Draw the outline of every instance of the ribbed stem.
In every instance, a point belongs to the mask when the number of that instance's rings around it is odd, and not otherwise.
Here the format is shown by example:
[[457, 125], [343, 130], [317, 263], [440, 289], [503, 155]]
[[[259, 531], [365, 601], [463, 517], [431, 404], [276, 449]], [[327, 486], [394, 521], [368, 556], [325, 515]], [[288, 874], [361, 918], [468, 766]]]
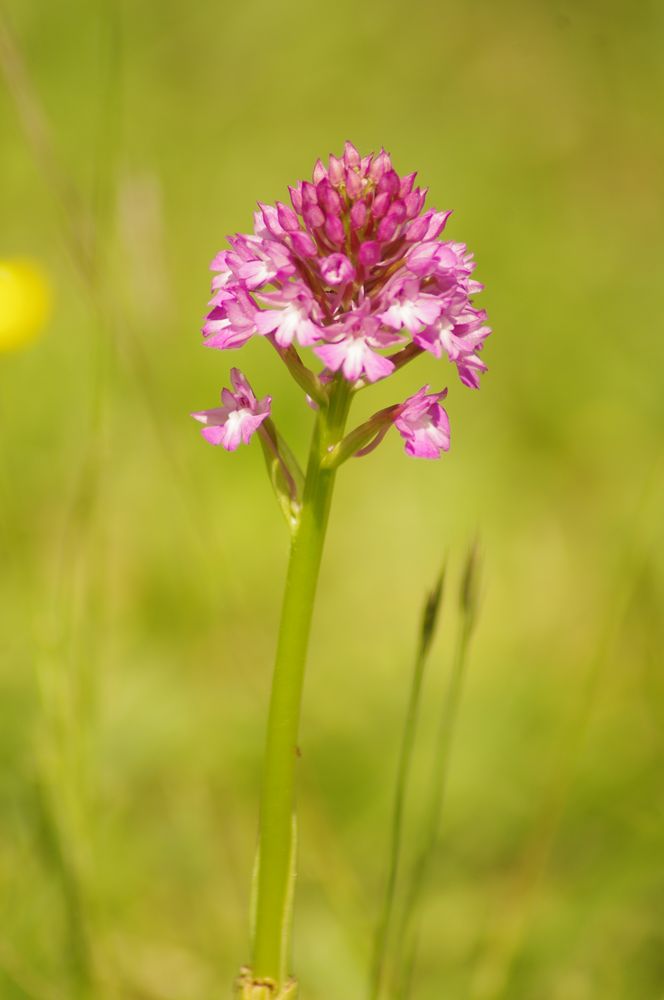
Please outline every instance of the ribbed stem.
[[329, 405], [319, 411], [307, 468], [301, 513], [292, 540], [270, 701], [260, 807], [259, 854], [252, 970], [254, 977], [284, 983], [287, 971], [294, 844], [293, 822], [299, 722], [306, 657], [317, 584], [336, 471], [322, 468], [321, 463], [329, 448], [338, 442], [343, 434], [350, 402], [349, 384], [339, 377], [331, 389]]

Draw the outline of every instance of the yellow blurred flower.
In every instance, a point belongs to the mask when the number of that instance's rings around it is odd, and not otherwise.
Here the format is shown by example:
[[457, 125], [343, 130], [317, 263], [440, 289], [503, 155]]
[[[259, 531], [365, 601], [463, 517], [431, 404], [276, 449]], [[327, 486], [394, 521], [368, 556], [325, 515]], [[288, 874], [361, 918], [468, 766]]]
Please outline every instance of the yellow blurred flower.
[[19, 348], [33, 341], [43, 330], [51, 314], [52, 300], [52, 289], [47, 275], [43, 269], [35, 260], [17, 259], [0, 259], [0, 352]]

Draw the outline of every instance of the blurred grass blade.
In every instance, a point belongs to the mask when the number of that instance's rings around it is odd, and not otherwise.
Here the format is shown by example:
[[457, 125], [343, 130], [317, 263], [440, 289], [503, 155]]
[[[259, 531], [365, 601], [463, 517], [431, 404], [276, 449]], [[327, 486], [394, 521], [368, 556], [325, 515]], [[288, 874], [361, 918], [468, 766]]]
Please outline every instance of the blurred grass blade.
[[[526, 945], [535, 913], [538, 895], [567, 809], [600, 688], [610, 663], [611, 653], [624, 622], [630, 600], [634, 595], [634, 584], [638, 563], [631, 548], [626, 546], [615, 578], [618, 583], [608, 607], [603, 628], [594, 654], [590, 659], [580, 685], [579, 698], [572, 706], [569, 717], [564, 724], [554, 765], [544, 785], [544, 795], [536, 808], [531, 832], [520, 849], [518, 863], [508, 881], [504, 895], [500, 902], [500, 919], [491, 921], [481, 936], [468, 994], [470, 1000], [505, 1000], [509, 995], [514, 967]], [[641, 500], [642, 507], [652, 485], [649, 480]]]
[[24, 965], [24, 960], [11, 950], [9, 944], [0, 938], [0, 987], [7, 984], [19, 992], [12, 991], [12, 996], [16, 995], [27, 1000], [66, 1000], [62, 993], [51, 984], [43, 981], [35, 971], [28, 965]]
[[387, 946], [392, 919], [402, 843], [404, 806], [407, 795], [413, 748], [416, 734], [424, 669], [434, 636], [443, 596], [445, 572], [444, 566], [435, 585], [428, 596], [423, 610], [417, 651], [413, 669], [408, 705], [405, 719], [398, 765], [392, 818], [386, 886], [382, 909], [377, 926], [369, 993], [371, 1000], [377, 1000], [380, 994], [386, 962]]
[[89, 237], [92, 230], [89, 214], [69, 176], [63, 169], [56, 154], [51, 130], [26, 68], [22, 53], [5, 12], [0, 5], [0, 67], [18, 114], [19, 120], [35, 158], [36, 165], [43, 175], [60, 213], [66, 236], [66, 244], [76, 265], [88, 281], [94, 273], [91, 244]]
[[415, 861], [406, 893], [396, 939], [395, 981], [396, 987], [394, 994], [400, 1000], [405, 1000], [410, 995], [417, 954], [418, 938], [417, 916], [424, 886], [429, 873], [440, 829], [442, 811], [449, 773], [450, 757], [467, 663], [470, 640], [477, 620], [479, 584], [479, 566], [478, 545], [474, 542], [467, 556], [459, 596], [460, 623], [451, 677], [444, 696], [431, 784], [429, 805], [422, 841]]
[[[54, 799], [58, 790], [48, 786], [48, 777], [40, 773], [35, 788], [36, 831], [39, 835], [41, 849], [45, 860], [59, 883], [64, 914], [64, 936], [66, 944], [65, 953], [72, 996], [82, 1000], [93, 995], [94, 972], [93, 937], [88, 896], [84, 882], [79, 844], [72, 842], [71, 829], [65, 831], [62, 817], [58, 815], [58, 809]], [[60, 801], [60, 812], [64, 808]]]

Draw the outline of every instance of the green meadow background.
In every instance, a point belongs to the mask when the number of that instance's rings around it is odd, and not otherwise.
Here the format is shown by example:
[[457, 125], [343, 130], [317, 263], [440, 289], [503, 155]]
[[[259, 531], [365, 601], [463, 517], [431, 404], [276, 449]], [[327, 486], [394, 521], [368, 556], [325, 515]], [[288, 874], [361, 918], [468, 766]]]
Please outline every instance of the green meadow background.
[[278, 425], [297, 452], [305, 451], [313, 414], [264, 340], [228, 355], [203, 349], [199, 331], [208, 295], [208, 262], [231, 232], [248, 230], [256, 199], [273, 201], [348, 137], [364, 152], [387, 147], [399, 172], [417, 169], [435, 207], [455, 209], [446, 233], [474, 249], [492, 326], [481, 392], [465, 390], [451, 365], [426, 357], [362, 399], [358, 415], [420, 388], [448, 386], [453, 449], [436, 464], [407, 459], [397, 435], [340, 473], [315, 617], [301, 737], [299, 877], [293, 954], [304, 1000], [365, 998], [372, 937], [383, 888], [396, 759], [422, 602], [446, 557], [448, 572], [441, 627], [428, 668], [406, 829], [415, 844], [428, 800], [436, 727], [450, 671], [461, 572], [468, 545], [479, 535], [482, 557], [482, 605], [462, 699], [440, 839], [422, 905], [420, 950], [411, 996], [423, 1000], [664, 1000], [664, 339], [662, 335], [664, 8], [657, 2], [451, 2], [219, 3], [9, 0], [3, 4], [1, 60], [9, 86], [0, 90], [0, 257], [29, 256], [46, 268], [56, 292], [53, 318], [37, 344], [0, 356], [0, 997], [4, 1000], [204, 1000], [229, 995], [229, 983], [248, 954], [248, 889], [255, 845], [260, 758], [288, 539], [256, 445], [229, 455], [204, 443], [188, 412], [215, 405], [231, 365], [240, 364], [259, 394], [271, 393]]

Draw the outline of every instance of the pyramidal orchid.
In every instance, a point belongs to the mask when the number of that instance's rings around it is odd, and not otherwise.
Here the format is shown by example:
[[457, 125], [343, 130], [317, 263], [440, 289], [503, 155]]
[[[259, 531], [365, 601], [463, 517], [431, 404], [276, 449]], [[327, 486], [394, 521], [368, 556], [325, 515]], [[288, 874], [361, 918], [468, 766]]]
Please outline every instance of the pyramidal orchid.
[[[448, 390], [422, 387], [417, 393], [380, 410], [353, 430], [345, 431], [351, 404], [356, 393], [391, 376], [425, 352], [453, 363], [463, 385], [476, 389], [485, 367], [480, 352], [490, 331], [484, 310], [476, 308], [472, 299], [483, 287], [473, 278], [474, 260], [463, 243], [441, 239], [450, 213], [425, 208], [426, 190], [415, 185], [416, 174], [398, 175], [387, 152], [363, 156], [347, 141], [342, 156], [316, 163], [311, 181], [301, 181], [290, 188], [290, 203], [258, 204], [252, 233], [234, 235], [212, 262], [212, 296], [203, 330], [205, 346], [220, 350], [240, 348], [252, 338], [263, 337], [276, 350], [315, 411], [312, 445], [304, 474], [270, 417], [271, 396], [259, 400], [243, 374], [235, 367], [231, 372], [232, 389], [223, 389], [220, 407], [193, 413], [207, 441], [231, 451], [257, 434], [261, 442], [273, 485], [291, 532], [291, 548], [273, 678], [262, 781], [251, 966], [243, 969], [237, 986], [243, 1000], [285, 1000], [296, 995], [296, 982], [289, 974], [289, 937], [294, 879], [294, 828], [297, 745], [304, 670], [316, 588], [336, 471], [347, 459], [372, 453], [393, 425], [404, 441], [408, 456], [435, 459], [450, 448], [449, 418], [441, 403]], [[299, 349], [312, 349], [308, 364]]]

